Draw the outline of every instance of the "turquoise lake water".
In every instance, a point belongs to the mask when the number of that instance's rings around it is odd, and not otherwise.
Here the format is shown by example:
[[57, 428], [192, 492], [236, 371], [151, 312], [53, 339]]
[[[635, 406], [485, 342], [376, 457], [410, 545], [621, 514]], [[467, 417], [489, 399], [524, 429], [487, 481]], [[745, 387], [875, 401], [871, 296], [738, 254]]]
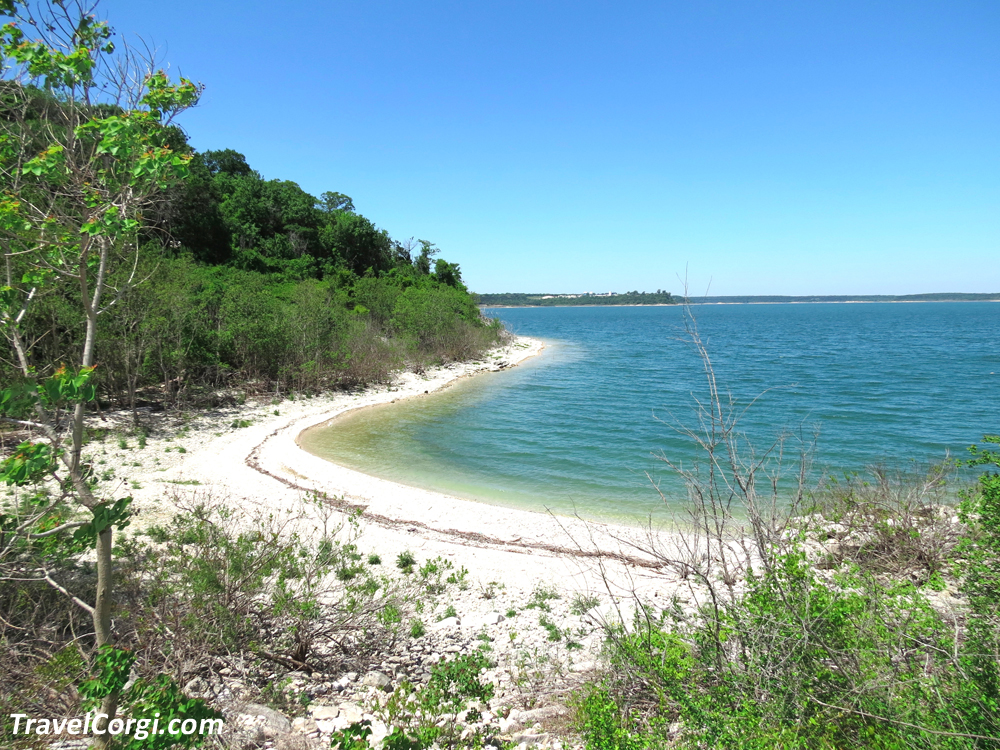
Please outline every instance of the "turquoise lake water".
[[[329, 429], [310, 433], [304, 447], [330, 460], [380, 477], [481, 501], [610, 519], [660, 514], [664, 506], [651, 481], [670, 499], [686, 497], [684, 486], [656, 454], [689, 465], [699, 457], [690, 440], [682, 437], [669, 425], [697, 426], [693, 398], [707, 398], [701, 362], [684, 338], [681, 307], [596, 307], [590, 308], [491, 309], [513, 332], [547, 340], [544, 353], [512, 370], [469, 378], [439, 393], [345, 416]], [[883, 462], [899, 468], [959, 455], [983, 434], [1000, 432], [1000, 303], [960, 303], [709, 305], [692, 308], [721, 387], [743, 404], [760, 395], [743, 419], [743, 429], [761, 446], [786, 429], [809, 440], [818, 432], [813, 471], [837, 474]]]

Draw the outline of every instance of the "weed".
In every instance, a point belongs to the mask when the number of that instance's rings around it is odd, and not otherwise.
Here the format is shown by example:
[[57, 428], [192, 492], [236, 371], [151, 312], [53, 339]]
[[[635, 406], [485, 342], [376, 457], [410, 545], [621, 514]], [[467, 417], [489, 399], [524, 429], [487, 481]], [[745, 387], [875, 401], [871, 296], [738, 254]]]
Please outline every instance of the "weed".
[[480, 585], [480, 597], [486, 600], [491, 600], [495, 598], [498, 591], [501, 591], [505, 589], [505, 585], [501, 582], [491, 581], [484, 585]]
[[467, 579], [470, 572], [462, 565], [458, 570], [451, 573], [446, 579], [446, 583], [454, 585], [457, 585], [460, 590], [468, 590], [468, 584]]
[[407, 574], [411, 574], [417, 561], [411, 550], [405, 550], [398, 555], [396, 561], [397, 568]]
[[539, 624], [547, 631], [548, 635], [547, 640], [554, 642], [561, 641], [563, 634], [559, 627], [543, 614], [539, 618]]
[[578, 592], [574, 595], [570, 605], [570, 612], [575, 615], [581, 616], [598, 606], [600, 602], [598, 595], [589, 594], [589, 595]]
[[398, 624], [402, 622], [402, 613], [399, 608], [394, 605], [388, 605], [381, 610], [378, 614], [378, 619], [384, 626], [389, 627]]
[[553, 587], [537, 586], [532, 593], [532, 598], [526, 606], [527, 609], [538, 609], [544, 612], [551, 612], [551, 607], [548, 602], [562, 598]]
[[343, 730], [334, 731], [331, 736], [331, 746], [332, 750], [369, 750], [369, 745], [368, 738], [372, 735], [371, 722], [365, 719], [364, 721], [352, 724]]

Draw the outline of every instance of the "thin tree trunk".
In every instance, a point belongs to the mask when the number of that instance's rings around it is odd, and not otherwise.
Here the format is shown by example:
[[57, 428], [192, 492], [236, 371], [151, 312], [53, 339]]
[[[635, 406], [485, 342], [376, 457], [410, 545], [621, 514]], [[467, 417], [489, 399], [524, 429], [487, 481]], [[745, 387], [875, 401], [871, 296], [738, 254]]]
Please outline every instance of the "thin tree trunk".
[[[98, 533], [96, 545], [97, 567], [97, 583], [93, 617], [96, 648], [115, 643], [111, 626], [111, 612], [113, 585], [113, 531], [111, 525]], [[81, 291], [87, 319], [85, 338], [81, 361], [81, 367], [93, 367], [97, 328], [97, 312], [103, 290], [108, 248], [103, 245], [100, 250], [100, 260], [92, 294], [89, 293], [87, 267], [85, 263], [81, 263], [80, 272]], [[82, 402], [75, 405], [72, 428], [72, 448], [71, 473], [75, 486], [91, 508], [97, 502], [87, 486], [80, 462], [83, 447], [85, 406]], [[103, 699], [100, 712], [108, 717], [95, 724], [96, 730], [106, 730], [108, 723], [115, 717], [120, 696], [120, 691], [114, 691]], [[96, 734], [93, 746], [100, 749], [106, 748], [110, 741], [108, 734]], [[87, 253], [86, 242], [83, 251]]]

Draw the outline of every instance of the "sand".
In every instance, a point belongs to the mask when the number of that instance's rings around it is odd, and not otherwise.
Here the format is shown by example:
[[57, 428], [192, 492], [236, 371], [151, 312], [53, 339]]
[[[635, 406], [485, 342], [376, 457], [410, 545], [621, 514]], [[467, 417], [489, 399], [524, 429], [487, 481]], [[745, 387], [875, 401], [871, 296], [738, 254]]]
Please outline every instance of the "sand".
[[[503, 370], [544, 354], [544, 343], [538, 340], [521, 337], [479, 362], [456, 364], [429, 370], [422, 374], [402, 373], [392, 385], [293, 400], [269, 400], [184, 416], [148, 414], [142, 418], [153, 430], [141, 449], [135, 437], [126, 437], [128, 447], [123, 449], [113, 436], [95, 444], [90, 454], [99, 475], [115, 474], [101, 486], [133, 494], [137, 530], [168, 520], [179, 506], [204, 501], [224, 503], [245, 515], [292, 514], [300, 517], [297, 528], [305, 534], [328, 514], [308, 499], [318, 497], [339, 521], [355, 513], [361, 546], [391, 560], [402, 550], [411, 550], [421, 559], [441, 555], [466, 568], [476, 580], [500, 582], [526, 592], [541, 584], [556, 585], [563, 589], [626, 597], [635, 589], [645, 597], [664, 598], [674, 595], [681, 582], [638, 549], [646, 544], [649, 529], [589, 522], [538, 512], [489, 505], [395, 483], [333, 464], [304, 451], [295, 440], [306, 428], [335, 423], [336, 417], [352, 410], [426, 395], [479, 372]], [[130, 417], [121, 414], [94, 425], [126, 427]]]

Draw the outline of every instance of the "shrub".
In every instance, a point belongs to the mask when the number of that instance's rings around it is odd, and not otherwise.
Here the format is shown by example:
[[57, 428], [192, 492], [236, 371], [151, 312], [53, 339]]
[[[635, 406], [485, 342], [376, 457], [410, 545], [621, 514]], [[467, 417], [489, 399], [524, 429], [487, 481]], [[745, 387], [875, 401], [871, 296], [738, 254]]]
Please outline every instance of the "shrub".
[[[341, 527], [327, 528], [317, 541], [306, 544], [291, 528], [296, 516], [280, 520], [270, 517], [248, 519], [224, 507], [200, 504], [175, 518], [169, 526], [150, 530], [155, 546], [135, 542], [127, 551], [129, 565], [124, 568], [123, 584], [144, 604], [134, 616], [143, 638], [157, 638], [156, 633], [173, 632], [169, 648], [173, 659], [203, 661], [208, 654], [254, 653], [291, 669], [331, 669], [345, 661], [357, 662], [392, 636], [390, 628], [400, 621], [401, 600], [390, 587], [377, 601], [373, 594], [389, 585], [370, 576], [350, 538], [340, 539]], [[314, 648], [320, 644], [339, 644], [340, 650]]]
[[412, 571], [417, 562], [415, 557], [411, 551], [406, 550], [397, 555], [396, 564], [397, 568], [408, 574]]
[[581, 616], [588, 612], [600, 604], [599, 596], [580, 593], [574, 595], [570, 605], [570, 612], [575, 615]]

